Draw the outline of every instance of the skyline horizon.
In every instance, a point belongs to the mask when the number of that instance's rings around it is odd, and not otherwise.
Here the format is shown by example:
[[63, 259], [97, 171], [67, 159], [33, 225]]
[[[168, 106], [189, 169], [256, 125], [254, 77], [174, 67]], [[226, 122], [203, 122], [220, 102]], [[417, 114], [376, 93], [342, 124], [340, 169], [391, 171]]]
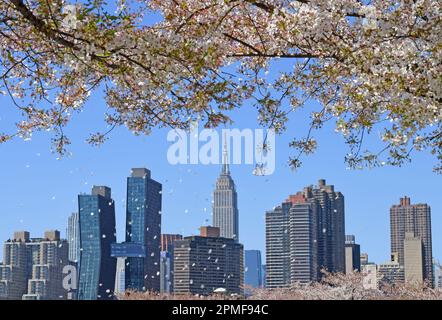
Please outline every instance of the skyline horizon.
[[[45, 231], [52, 231], [56, 230], [59, 231], [63, 239], [67, 239], [67, 223], [69, 216], [73, 213], [78, 211], [78, 210], [70, 212], [66, 216], [66, 225], [62, 228], [43, 228], [39, 234], [43, 235]], [[122, 205], [119, 210], [117, 205], [115, 212], [116, 221], [123, 220], [127, 219], [126, 218], [126, 204], [124, 200]], [[411, 205], [423, 204], [427, 204], [431, 211], [432, 206], [431, 203], [423, 202], [413, 202], [413, 197], [408, 194], [404, 194], [398, 199], [397, 203], [392, 203], [391, 206], [398, 205], [402, 197], [409, 198], [412, 200]], [[259, 250], [261, 253], [263, 265], [265, 265], [266, 253], [266, 248], [250, 247], [245, 246], [243, 250]], [[87, 194], [91, 194], [93, 187], [105, 186], [113, 190], [112, 185], [98, 184], [92, 183], [90, 187], [89, 191], [78, 192], [77, 196]], [[164, 232], [162, 229], [161, 234], [179, 234], [185, 237], [197, 236], [200, 233], [194, 232], [189, 234], [185, 234], [173, 231], [169, 232]], [[376, 261], [371, 259], [372, 255], [368, 251], [361, 250], [361, 254], [363, 253], [367, 253], [369, 258], [369, 263], [382, 264], [391, 260]], [[303, 190], [299, 188], [299, 190], [289, 193], [285, 196], [281, 197], [281, 202], [275, 205], [273, 209], [278, 206], [285, 201], [290, 195], [294, 195]], [[317, 182], [322, 179], [328, 182], [327, 178], [319, 177], [316, 181], [316, 183], [306, 184], [305, 187], [316, 186], [318, 185]], [[118, 243], [126, 241], [120, 239], [121, 235], [118, 231], [120, 229], [117, 221], [117, 244]], [[356, 239], [356, 244], [362, 245], [358, 240], [358, 234], [345, 232], [345, 235], [354, 235]], [[28, 231], [31, 227], [18, 230], [12, 230], [9, 236], [13, 236], [13, 232]], [[152, 170], [148, 167], [139, 166], [130, 168], [131, 173], [133, 169], [144, 168], [152, 172]], [[213, 226], [213, 221], [209, 222], [211, 223], [203, 224], [196, 226], [197, 231], [201, 226]], [[433, 258], [435, 261], [440, 263], [440, 259], [437, 255], [433, 255]], [[164, 185], [160, 178], [155, 178], [155, 180], [162, 184], [164, 188]], [[0, 255], [0, 263], [3, 258], [3, 253], [1, 250]], [[41, 238], [38, 236], [34, 237], [32, 232], [30, 232], [31, 238]], [[264, 214], [269, 210], [273, 208], [264, 209]], [[117, 202], [112, 193], [111, 198], [116, 202]], [[0, 239], [2, 243], [6, 241], [6, 237], [5, 239]], [[434, 235], [434, 229], [432, 225], [432, 232]], [[228, 166], [233, 166], [230, 162]], [[220, 166], [219, 164], [210, 166]], [[243, 243], [240, 238], [239, 243]], [[221, 164], [221, 169], [222, 171], [223, 164]], [[265, 232], [263, 235], [265, 241]], [[336, 186], [333, 182], [331, 185]], [[345, 199], [346, 195], [347, 194], [343, 194]], [[123, 213], [118, 213], [123, 210]], [[346, 224], [348, 219], [345, 219]], [[233, 164], [234, 167], [238, 165]], [[127, 175], [126, 178], [131, 176]], [[231, 178], [235, 181], [234, 177]], [[164, 214], [162, 211], [162, 217]], [[211, 212], [211, 216], [214, 214]], [[241, 224], [239, 224], [239, 225], [241, 229]], [[164, 200], [163, 203], [164, 206]], [[162, 225], [163, 228], [163, 222]]]

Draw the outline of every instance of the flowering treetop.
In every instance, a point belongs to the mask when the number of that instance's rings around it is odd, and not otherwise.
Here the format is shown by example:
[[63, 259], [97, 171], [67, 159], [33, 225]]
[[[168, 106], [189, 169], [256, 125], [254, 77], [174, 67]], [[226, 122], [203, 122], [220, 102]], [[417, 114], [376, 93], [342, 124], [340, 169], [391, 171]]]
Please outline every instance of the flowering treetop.
[[[63, 154], [69, 141], [63, 131], [73, 114], [82, 109], [85, 101], [95, 88], [104, 88], [109, 111], [104, 118], [111, 127], [124, 125], [137, 134], [146, 134], [159, 125], [187, 129], [193, 120], [202, 120], [209, 128], [228, 121], [227, 111], [241, 106], [245, 100], [252, 100], [258, 109], [260, 124], [281, 132], [285, 130], [289, 115], [311, 99], [319, 101], [322, 109], [311, 111], [310, 128], [306, 136], [294, 139], [291, 145], [298, 150], [290, 162], [296, 169], [300, 164], [300, 154], [314, 152], [317, 143], [312, 134], [327, 121], [334, 121], [350, 148], [345, 160], [352, 167], [373, 166], [386, 164], [399, 165], [410, 159], [411, 150], [428, 150], [437, 157], [436, 171], [442, 172], [442, 133], [441, 129], [442, 77], [442, 3], [436, 0], [369, 1], [349, 0], [123, 0], [107, 3], [103, 0], [74, 1], [58, 0], [0, 0], [0, 92], [8, 96], [23, 116], [15, 132], [0, 132], [0, 143], [17, 136], [28, 138], [34, 131], [53, 130], [55, 151]], [[290, 62], [290, 68], [279, 72], [276, 78], [266, 76], [273, 60], [284, 59]], [[375, 130], [379, 137], [379, 150], [365, 150], [364, 137]], [[93, 133], [88, 140], [93, 144], [103, 143], [107, 132]], [[162, 18], [156, 23], [147, 23], [149, 17], [160, 14]]]

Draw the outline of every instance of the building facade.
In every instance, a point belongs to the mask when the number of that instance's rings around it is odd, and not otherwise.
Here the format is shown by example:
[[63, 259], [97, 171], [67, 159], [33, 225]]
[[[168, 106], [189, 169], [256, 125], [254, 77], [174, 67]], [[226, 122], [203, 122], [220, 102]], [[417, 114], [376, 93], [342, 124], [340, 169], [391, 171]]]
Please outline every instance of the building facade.
[[424, 281], [423, 256], [423, 246], [422, 242], [420, 238], [414, 236], [414, 233], [406, 232], [405, 236], [404, 245], [404, 262], [405, 282], [410, 284], [417, 285], [422, 285]]
[[431, 284], [433, 280], [432, 255], [431, 213], [431, 208], [426, 204], [411, 204], [411, 201], [409, 197], [405, 197], [400, 199], [399, 205], [393, 205], [390, 210], [391, 251], [391, 255], [398, 255], [398, 260], [400, 265], [404, 266], [405, 262], [404, 246], [406, 233], [411, 233], [415, 237], [420, 238], [422, 243], [423, 261], [423, 278]]
[[69, 216], [68, 220], [67, 235], [67, 239], [69, 247], [69, 261], [77, 263], [79, 261], [80, 251], [80, 243], [79, 238], [80, 240], [79, 229], [79, 216], [78, 212], [74, 212]]
[[433, 268], [434, 288], [442, 289], [442, 267], [439, 262], [434, 259], [433, 262]]
[[398, 255], [394, 253], [391, 257], [391, 261], [383, 263], [378, 265], [378, 282], [384, 283], [389, 285], [393, 285], [397, 284], [404, 283], [405, 279], [405, 271], [404, 266], [399, 263]]
[[289, 229], [289, 221], [288, 216], [290, 208], [290, 204], [284, 203], [282, 205], [275, 208], [271, 211], [267, 211], [265, 216], [266, 226], [266, 275], [265, 288], [278, 288], [287, 287], [290, 283], [290, 254]]
[[344, 197], [340, 192], [336, 192], [333, 185], [326, 185], [325, 180], [321, 179], [316, 187], [311, 186], [307, 187], [301, 192], [291, 196], [279, 206], [270, 211], [266, 211], [266, 287], [270, 288], [287, 287], [296, 282], [305, 283], [319, 280], [322, 275], [321, 270], [326, 269], [332, 272], [345, 272], [345, 240]]
[[27, 292], [27, 282], [30, 273], [29, 269], [31, 269], [29, 264], [30, 250], [26, 243], [30, 243], [30, 237], [29, 232], [23, 231], [15, 232], [13, 238], [4, 242], [3, 249], [3, 263], [0, 267], [0, 299], [21, 300], [23, 295]]
[[126, 223], [126, 242], [136, 244], [143, 246], [146, 253], [145, 258], [131, 257], [127, 257], [126, 273], [125, 277], [126, 281], [126, 289], [142, 291], [160, 291], [160, 250], [162, 198], [162, 185], [158, 182], [152, 179], [150, 170], [143, 168], [134, 168], [130, 177], [127, 178], [127, 200]]
[[257, 250], [245, 250], [245, 264], [244, 281], [245, 285], [255, 288], [260, 288], [263, 286], [262, 281], [263, 276], [262, 275], [262, 268], [261, 251]]
[[221, 173], [216, 182], [216, 187], [213, 193], [213, 226], [219, 228], [221, 237], [234, 239], [237, 243], [239, 240], [239, 222], [238, 199], [235, 184], [230, 174], [228, 155], [226, 146], [225, 144], [223, 154], [223, 163]]
[[243, 246], [231, 238], [215, 237], [191, 236], [175, 242], [174, 249], [174, 294], [193, 294], [206, 295], [211, 294], [220, 289], [229, 294], [242, 294], [244, 281], [243, 254]]
[[317, 228], [317, 209], [314, 202], [309, 202], [305, 197], [301, 197], [296, 201], [292, 200], [291, 207], [289, 211], [289, 236], [290, 258], [290, 283], [307, 283], [318, 280], [319, 274], [318, 263], [317, 244], [315, 241], [318, 235]]
[[93, 186], [91, 195], [84, 194], [78, 195], [79, 213], [80, 251], [79, 276], [79, 280], [77, 298], [80, 300], [102, 300], [112, 298], [115, 284], [116, 264], [116, 259], [111, 257], [111, 244], [116, 242], [115, 215], [115, 206], [114, 201], [111, 197], [111, 189], [104, 186]]
[[38, 250], [38, 255], [33, 257], [32, 271], [32, 275], [28, 282], [27, 292], [22, 299], [31, 300], [62, 300], [67, 299], [67, 295], [68, 291], [63, 287], [63, 268], [69, 264], [68, 253], [68, 241], [60, 238], [60, 232], [56, 230], [52, 231], [46, 231], [43, 239], [34, 239], [33, 241], [36, 245], [32, 247]]
[[4, 261], [0, 268], [0, 299], [24, 300], [57, 300], [66, 299], [68, 291], [64, 289], [62, 284], [63, 274], [63, 268], [69, 264], [68, 259], [68, 244], [66, 240], [60, 239], [60, 234], [58, 230], [46, 231], [44, 237], [40, 238], [30, 238], [29, 232], [25, 231], [15, 232], [13, 239], [7, 240], [4, 244], [3, 251]]
[[173, 277], [174, 273], [173, 266], [174, 259], [173, 258], [173, 252], [174, 242], [183, 238], [181, 234], [161, 234], [161, 240], [160, 277], [160, 293], [173, 293]]
[[[355, 271], [359, 272], [361, 269], [361, 262], [360, 245], [355, 243], [355, 236], [353, 235], [346, 235], [345, 246], [345, 268], [346, 266], [345, 273], [347, 274], [351, 273]], [[368, 262], [368, 256], [367, 258], [367, 264]]]

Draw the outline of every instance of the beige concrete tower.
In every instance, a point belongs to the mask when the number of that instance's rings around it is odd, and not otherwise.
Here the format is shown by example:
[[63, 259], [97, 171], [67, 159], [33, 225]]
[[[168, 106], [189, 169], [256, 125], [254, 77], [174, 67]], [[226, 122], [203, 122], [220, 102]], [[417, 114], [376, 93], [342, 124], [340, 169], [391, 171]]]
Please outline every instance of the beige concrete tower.
[[422, 285], [424, 280], [423, 273], [423, 247], [421, 239], [419, 237], [415, 237], [413, 232], [407, 232], [405, 236], [404, 245], [404, 257], [405, 277], [405, 281], [410, 284], [417, 285]]

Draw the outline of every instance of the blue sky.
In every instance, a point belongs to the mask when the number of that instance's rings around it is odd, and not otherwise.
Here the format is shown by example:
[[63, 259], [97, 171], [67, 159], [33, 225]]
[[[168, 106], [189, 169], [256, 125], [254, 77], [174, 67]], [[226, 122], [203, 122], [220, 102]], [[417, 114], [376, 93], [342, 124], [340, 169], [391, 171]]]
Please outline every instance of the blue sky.
[[[40, 236], [47, 229], [60, 229], [64, 235], [68, 216], [77, 209], [77, 193], [89, 192], [93, 184], [111, 186], [116, 205], [118, 240], [123, 240], [125, 215], [126, 180], [131, 168], [144, 166], [151, 169], [153, 178], [163, 183], [163, 233], [198, 234], [198, 227], [211, 222], [211, 200], [215, 182], [220, 170], [220, 165], [170, 165], [167, 160], [168, 143], [166, 139], [168, 130], [156, 130], [149, 136], [136, 137], [124, 128], [118, 128], [112, 134], [110, 140], [100, 147], [93, 147], [83, 142], [89, 133], [105, 127], [102, 116], [106, 109], [101, 93], [97, 91], [86, 104], [85, 111], [75, 116], [67, 131], [73, 142], [70, 148], [72, 156], [57, 160], [57, 155], [50, 153], [50, 133], [37, 133], [31, 141], [16, 140], [0, 145], [1, 166], [0, 171], [0, 241], [8, 239], [15, 230], [29, 230], [32, 236]], [[389, 258], [389, 209], [392, 204], [398, 203], [401, 196], [408, 195], [415, 202], [426, 202], [432, 206], [433, 255], [442, 260], [442, 237], [439, 231], [442, 225], [442, 202], [439, 189], [440, 177], [431, 171], [434, 159], [427, 154], [416, 154], [412, 163], [402, 168], [387, 167], [360, 171], [347, 170], [343, 158], [347, 150], [341, 137], [328, 125], [317, 135], [320, 147], [317, 153], [304, 159], [304, 166], [295, 173], [287, 165], [287, 160], [292, 151], [288, 147], [288, 143], [295, 134], [300, 135], [305, 134], [305, 110], [293, 116], [286, 133], [276, 137], [276, 170], [272, 176], [253, 176], [251, 165], [231, 165], [231, 172], [237, 186], [240, 217], [240, 240], [247, 249], [259, 249], [265, 252], [265, 237], [264, 214], [291, 194], [301, 190], [304, 186], [316, 183], [319, 178], [324, 178], [345, 196], [346, 212], [346, 234], [355, 234], [363, 252], [368, 252], [371, 261], [384, 262]], [[232, 128], [258, 128], [256, 121], [256, 111], [248, 104], [240, 110], [232, 113], [233, 123]], [[0, 129], [7, 130], [18, 118], [10, 101], [3, 97], [0, 101]], [[305, 108], [314, 107], [312, 103]]]

